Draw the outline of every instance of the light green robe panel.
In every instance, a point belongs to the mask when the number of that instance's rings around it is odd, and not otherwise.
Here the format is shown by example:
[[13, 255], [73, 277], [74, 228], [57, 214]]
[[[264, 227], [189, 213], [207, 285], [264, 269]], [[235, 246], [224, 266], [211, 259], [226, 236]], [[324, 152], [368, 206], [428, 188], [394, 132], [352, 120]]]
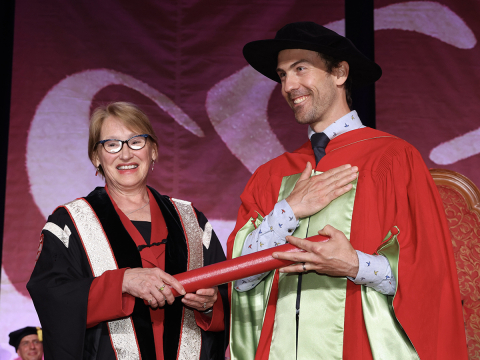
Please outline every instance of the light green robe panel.
[[[279, 282], [279, 292], [269, 360], [290, 359], [342, 359], [343, 351], [343, 335], [347, 278], [343, 277], [332, 277], [325, 275], [320, 275], [315, 272], [310, 272], [302, 275], [302, 285], [299, 320], [298, 351], [296, 355], [296, 336], [295, 332], [297, 287], [298, 275], [281, 274]], [[353, 189], [333, 201], [325, 208], [308, 218], [302, 219], [299, 226], [293, 235], [300, 238], [317, 235], [318, 231], [329, 225], [341, 231], [350, 239], [351, 225], [356, 189], [357, 179], [353, 183]], [[296, 174], [283, 179], [279, 200], [288, 197], [301, 174]], [[320, 175], [319, 171], [311, 175]]]

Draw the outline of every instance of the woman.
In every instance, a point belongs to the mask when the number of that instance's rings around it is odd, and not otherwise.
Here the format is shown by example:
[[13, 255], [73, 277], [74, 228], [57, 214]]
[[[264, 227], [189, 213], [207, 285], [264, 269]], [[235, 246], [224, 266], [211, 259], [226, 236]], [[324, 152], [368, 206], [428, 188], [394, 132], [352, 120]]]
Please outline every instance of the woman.
[[[49, 218], [42, 232], [37, 262], [27, 287], [31, 295], [43, 327], [45, 359], [224, 359], [228, 316], [228, 304], [225, 287], [198, 290], [195, 294], [186, 294], [182, 286], [172, 275], [226, 259], [221, 246], [207, 219], [187, 202], [173, 199], [160, 194], [146, 185], [148, 175], [158, 157], [157, 138], [146, 115], [133, 104], [118, 102], [95, 110], [90, 121], [88, 153], [91, 161], [106, 182], [105, 188], [97, 188], [85, 198], [78, 199], [56, 209]], [[170, 288], [185, 296], [175, 299]]]

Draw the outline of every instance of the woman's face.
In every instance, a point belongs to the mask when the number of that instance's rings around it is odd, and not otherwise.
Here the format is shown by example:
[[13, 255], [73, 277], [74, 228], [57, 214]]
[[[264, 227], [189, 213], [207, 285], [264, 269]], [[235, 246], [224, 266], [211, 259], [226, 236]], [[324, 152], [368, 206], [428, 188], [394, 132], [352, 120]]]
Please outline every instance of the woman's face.
[[[109, 153], [99, 144], [96, 149], [97, 159], [97, 167], [100, 163], [104, 172], [106, 182], [109, 188], [123, 191], [134, 190], [146, 186], [146, 180], [150, 166], [157, 157], [157, 152], [152, 142], [147, 140], [146, 146], [139, 150], [133, 150], [125, 143], [120, 151], [116, 153]], [[112, 139], [123, 140], [127, 140], [136, 135], [140, 135], [126, 128], [121, 121], [109, 115], [104, 121], [101, 130], [100, 140]]]

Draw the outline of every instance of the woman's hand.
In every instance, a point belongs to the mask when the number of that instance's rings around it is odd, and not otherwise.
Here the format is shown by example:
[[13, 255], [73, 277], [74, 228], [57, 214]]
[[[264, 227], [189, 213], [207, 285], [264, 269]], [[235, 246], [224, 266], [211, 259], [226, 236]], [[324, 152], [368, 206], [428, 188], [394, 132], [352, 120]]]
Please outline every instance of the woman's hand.
[[217, 299], [218, 287], [213, 287], [215, 288], [201, 289], [197, 290], [196, 293], [188, 293], [183, 297], [182, 302], [187, 306], [202, 312], [208, 310], [213, 306]]
[[122, 286], [122, 293], [127, 293], [135, 297], [145, 299], [152, 308], [163, 307], [165, 303], [172, 304], [175, 299], [170, 288], [171, 285], [180, 295], [186, 294], [183, 287], [175, 278], [158, 268], [135, 268], [125, 270]]

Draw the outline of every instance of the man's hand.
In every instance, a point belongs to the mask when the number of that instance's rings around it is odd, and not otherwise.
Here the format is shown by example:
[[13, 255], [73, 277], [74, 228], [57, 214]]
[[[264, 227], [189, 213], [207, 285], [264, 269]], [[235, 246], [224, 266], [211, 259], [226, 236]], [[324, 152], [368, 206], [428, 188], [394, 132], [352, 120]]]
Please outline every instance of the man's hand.
[[185, 294], [185, 291], [182, 285], [172, 276], [158, 268], [135, 268], [125, 270], [122, 286], [122, 293], [128, 293], [136, 297], [144, 299], [153, 308], [161, 307], [165, 305], [165, 303], [171, 304], [174, 302], [175, 298], [170, 288], [171, 286], [180, 294]]
[[327, 224], [324, 228], [317, 233], [331, 238], [323, 242], [312, 242], [305, 239], [301, 239], [291, 236], [286, 237], [288, 242], [306, 251], [304, 252], [276, 252], [271, 255], [275, 258], [288, 260], [298, 263], [284, 268], [279, 271], [289, 273], [299, 273], [313, 270], [320, 274], [324, 274], [332, 276], [349, 276], [355, 278], [358, 272], [358, 257], [356, 252], [344, 234]]
[[330, 202], [352, 189], [353, 185], [349, 183], [357, 177], [358, 166], [344, 165], [329, 170], [319, 175], [311, 177], [312, 165], [308, 161], [306, 167], [302, 173], [291, 194], [286, 199], [293, 211], [296, 219], [299, 219], [310, 216], [316, 213], [327, 206]]

